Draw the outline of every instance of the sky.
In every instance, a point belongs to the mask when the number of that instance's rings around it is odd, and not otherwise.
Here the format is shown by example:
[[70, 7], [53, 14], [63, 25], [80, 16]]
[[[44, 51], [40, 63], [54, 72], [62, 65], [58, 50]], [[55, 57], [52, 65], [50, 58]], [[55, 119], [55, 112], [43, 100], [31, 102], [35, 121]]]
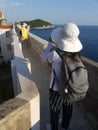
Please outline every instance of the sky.
[[79, 25], [98, 25], [98, 0], [0, 0], [0, 11], [2, 11], [4, 15], [4, 16], [8, 21], [13, 23], [18, 21], [22, 21], [26, 20], [27, 21], [31, 20], [40, 19], [47, 21], [53, 24], [65, 24], [69, 22], [73, 22]]

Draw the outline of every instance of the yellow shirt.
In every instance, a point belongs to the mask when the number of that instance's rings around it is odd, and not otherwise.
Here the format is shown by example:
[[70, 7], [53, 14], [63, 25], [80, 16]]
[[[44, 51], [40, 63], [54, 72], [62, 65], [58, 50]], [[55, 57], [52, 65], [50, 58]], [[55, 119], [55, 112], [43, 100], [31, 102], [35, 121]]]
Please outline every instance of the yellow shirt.
[[28, 38], [28, 29], [24, 27], [22, 27], [22, 40], [27, 40]]

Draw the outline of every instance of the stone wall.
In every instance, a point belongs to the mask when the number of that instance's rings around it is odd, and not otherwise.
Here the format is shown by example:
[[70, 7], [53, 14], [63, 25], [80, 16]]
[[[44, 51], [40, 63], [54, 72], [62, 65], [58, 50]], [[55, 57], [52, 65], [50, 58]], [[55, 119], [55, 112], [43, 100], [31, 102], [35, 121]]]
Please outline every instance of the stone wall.
[[12, 32], [11, 34], [12, 30], [10, 29], [0, 29], [0, 40], [1, 54], [0, 54], [3, 58], [3, 61], [7, 62], [11, 60], [12, 57], [13, 59], [12, 46]]
[[15, 98], [11, 99], [0, 105], [0, 130], [36, 130], [40, 130], [40, 97], [39, 92], [36, 85], [33, 81], [31, 74], [31, 65], [29, 59], [24, 58], [22, 51], [21, 43], [20, 43], [17, 35], [14, 29], [12, 30], [12, 34], [13, 44], [12, 42], [13, 48], [13, 58], [11, 61], [11, 68], [12, 72], [13, 84]]
[[32, 50], [32, 51], [36, 52], [39, 57], [41, 58], [43, 53], [43, 52], [47, 46], [48, 43], [49, 42], [45, 40], [29, 32], [29, 39]]
[[31, 126], [30, 111], [30, 104], [25, 100], [17, 98], [13, 98], [15, 99], [12, 99], [0, 105], [0, 130], [30, 130]]

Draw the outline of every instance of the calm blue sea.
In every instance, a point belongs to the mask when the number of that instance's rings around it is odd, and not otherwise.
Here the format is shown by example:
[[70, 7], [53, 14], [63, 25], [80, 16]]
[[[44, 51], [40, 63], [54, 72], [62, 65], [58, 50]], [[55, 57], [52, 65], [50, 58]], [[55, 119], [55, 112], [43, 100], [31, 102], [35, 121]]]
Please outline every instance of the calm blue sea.
[[[98, 62], [98, 26], [79, 26], [80, 31], [80, 35], [79, 36], [80, 40], [82, 43], [84, 47], [82, 51], [81, 52], [82, 55], [89, 58], [90, 59], [96, 62]], [[48, 40], [48, 39], [50, 36], [53, 29], [31, 29], [30, 32], [46, 40]], [[61, 26], [60, 24], [59, 26]], [[57, 25], [56, 27], [58, 27]]]

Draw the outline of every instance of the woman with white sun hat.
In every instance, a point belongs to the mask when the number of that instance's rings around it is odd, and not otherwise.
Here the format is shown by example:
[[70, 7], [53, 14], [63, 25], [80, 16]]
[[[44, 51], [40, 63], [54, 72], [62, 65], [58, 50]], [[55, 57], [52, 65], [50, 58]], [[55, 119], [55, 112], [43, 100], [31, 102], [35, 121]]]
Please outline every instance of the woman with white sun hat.
[[[64, 27], [61, 28], [57, 28], [53, 30], [51, 34], [51, 38], [49, 38], [49, 42], [47, 47], [43, 54], [42, 60], [43, 58], [43, 62], [51, 64], [52, 67], [51, 78], [49, 90], [49, 96], [50, 110], [50, 114], [51, 130], [58, 130], [58, 124], [59, 116], [61, 108], [62, 107], [63, 116], [61, 126], [62, 124], [62, 128], [67, 129], [69, 128], [70, 122], [72, 116], [73, 104], [70, 102], [66, 101], [59, 95], [58, 90], [58, 82], [54, 79], [57, 78], [59, 81], [60, 75], [62, 60], [58, 54], [53, 48], [58, 48], [62, 53], [66, 54], [67, 57], [71, 59], [71, 62], [77, 61], [76, 62], [80, 59], [80, 51], [81, 51], [83, 47], [81, 42], [80, 41], [78, 37], [80, 32], [78, 26], [76, 24], [72, 23], [69, 23], [62, 26]], [[55, 78], [54, 70], [56, 74], [56, 76]]]

